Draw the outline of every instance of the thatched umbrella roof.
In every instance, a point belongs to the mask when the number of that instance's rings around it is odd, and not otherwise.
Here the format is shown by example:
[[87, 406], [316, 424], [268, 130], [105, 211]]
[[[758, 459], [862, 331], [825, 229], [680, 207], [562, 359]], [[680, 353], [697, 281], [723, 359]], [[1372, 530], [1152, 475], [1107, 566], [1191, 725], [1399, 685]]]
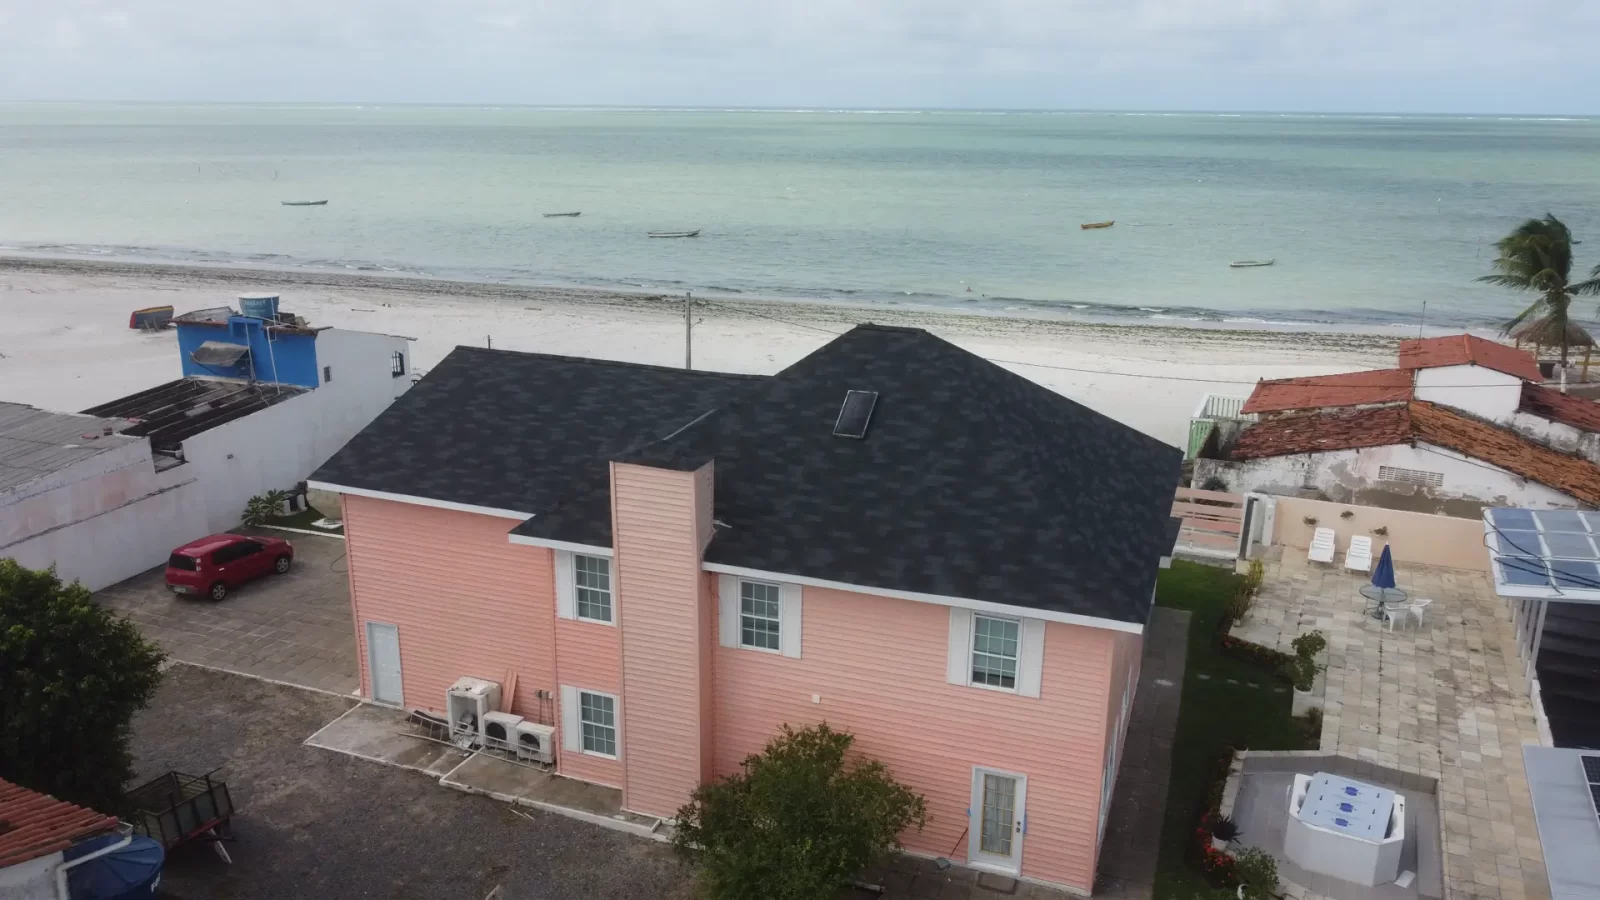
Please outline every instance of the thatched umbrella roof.
[[[1562, 330], [1555, 322], [1545, 318], [1540, 318], [1527, 323], [1511, 332], [1511, 336], [1519, 343], [1532, 343], [1538, 346], [1557, 347], [1562, 346]], [[1569, 321], [1565, 327], [1566, 344], [1570, 347], [1593, 347], [1597, 345], [1595, 338], [1579, 325]]]

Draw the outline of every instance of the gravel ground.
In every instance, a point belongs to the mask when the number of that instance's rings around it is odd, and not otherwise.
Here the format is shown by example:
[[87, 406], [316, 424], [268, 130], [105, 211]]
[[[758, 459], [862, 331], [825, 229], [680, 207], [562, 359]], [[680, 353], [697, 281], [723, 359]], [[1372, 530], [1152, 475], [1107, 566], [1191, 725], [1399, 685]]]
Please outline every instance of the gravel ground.
[[199, 774], [220, 765], [238, 811], [232, 821], [237, 841], [227, 846], [234, 862], [226, 866], [205, 846], [182, 847], [169, 858], [162, 885], [168, 896], [185, 900], [244, 900], [290, 898], [484, 898], [498, 885], [501, 900], [561, 898], [667, 900], [692, 896], [690, 875], [665, 846], [557, 816], [522, 809], [533, 821], [513, 813], [507, 804], [446, 789], [420, 774], [305, 746], [301, 741], [351, 706], [348, 700], [179, 664], [170, 669], [152, 705], [134, 720], [133, 747], [139, 780], [173, 769]]

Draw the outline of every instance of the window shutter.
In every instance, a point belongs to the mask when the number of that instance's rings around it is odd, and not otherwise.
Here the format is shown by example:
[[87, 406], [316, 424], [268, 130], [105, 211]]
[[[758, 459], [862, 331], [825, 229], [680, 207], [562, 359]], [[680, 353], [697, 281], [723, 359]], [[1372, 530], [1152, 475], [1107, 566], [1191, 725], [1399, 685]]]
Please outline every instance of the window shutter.
[[1030, 697], [1040, 697], [1045, 631], [1045, 621], [1037, 619], [1022, 619], [1020, 633], [1018, 694]]
[[582, 752], [582, 738], [578, 690], [574, 687], [563, 685], [560, 689], [562, 749]]
[[967, 686], [971, 679], [971, 648], [972, 614], [970, 610], [951, 606], [948, 642], [947, 669], [947, 682]]
[[780, 648], [783, 656], [795, 658], [801, 658], [802, 628], [802, 587], [796, 584], [781, 584], [780, 589]]
[[726, 647], [736, 647], [740, 646], [739, 621], [739, 612], [740, 608], [738, 578], [732, 575], [720, 575], [718, 583], [719, 609], [719, 643]]
[[564, 619], [576, 619], [575, 590], [575, 580], [573, 556], [570, 552], [556, 549], [553, 553], [554, 558], [556, 607], [558, 617]]

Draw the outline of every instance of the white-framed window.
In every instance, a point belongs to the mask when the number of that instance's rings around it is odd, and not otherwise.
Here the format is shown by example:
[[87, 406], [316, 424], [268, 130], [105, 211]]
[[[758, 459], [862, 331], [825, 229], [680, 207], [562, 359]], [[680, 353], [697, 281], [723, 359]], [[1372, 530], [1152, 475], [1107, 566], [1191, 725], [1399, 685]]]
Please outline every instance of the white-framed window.
[[1019, 657], [1021, 624], [1019, 620], [974, 613], [973, 618], [971, 684], [1008, 690], [1016, 689]]
[[557, 616], [562, 619], [572, 619], [612, 626], [616, 625], [617, 616], [612, 559], [596, 553], [587, 554], [565, 550], [555, 550], [553, 557]]
[[793, 658], [801, 657], [802, 625], [802, 590], [800, 585], [764, 581], [723, 574], [718, 583], [719, 607], [719, 642], [722, 646], [772, 653]]
[[739, 584], [739, 606], [740, 647], [781, 653], [782, 606], [781, 587], [776, 584], [740, 579]]
[[954, 606], [950, 608], [947, 656], [947, 683], [1038, 698], [1041, 694], [1046, 623], [1039, 619], [1005, 616]]
[[613, 622], [610, 560], [603, 557], [574, 554], [573, 559], [576, 617], [581, 620], [594, 621], [608, 624]]
[[614, 696], [593, 692], [579, 691], [579, 716], [581, 731], [582, 748], [584, 752], [611, 757], [617, 757], [616, 701]]

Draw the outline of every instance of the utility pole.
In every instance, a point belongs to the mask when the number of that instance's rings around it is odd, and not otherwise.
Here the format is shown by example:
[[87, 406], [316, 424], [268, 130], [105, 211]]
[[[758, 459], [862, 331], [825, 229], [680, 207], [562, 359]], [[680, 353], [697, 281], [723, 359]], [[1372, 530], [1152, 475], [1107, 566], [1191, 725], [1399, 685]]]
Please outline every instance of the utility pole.
[[1423, 329], [1425, 324], [1426, 314], [1426, 301], [1424, 300], [1422, 304], [1421, 316], [1419, 320], [1418, 339], [1423, 338]]
[[685, 370], [692, 369], [692, 342], [691, 338], [692, 328], [692, 292], [685, 292], [684, 316], [685, 336]]

